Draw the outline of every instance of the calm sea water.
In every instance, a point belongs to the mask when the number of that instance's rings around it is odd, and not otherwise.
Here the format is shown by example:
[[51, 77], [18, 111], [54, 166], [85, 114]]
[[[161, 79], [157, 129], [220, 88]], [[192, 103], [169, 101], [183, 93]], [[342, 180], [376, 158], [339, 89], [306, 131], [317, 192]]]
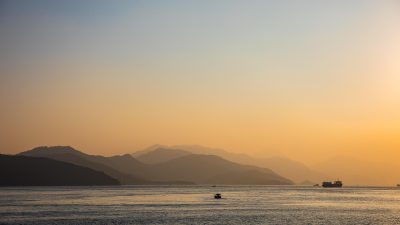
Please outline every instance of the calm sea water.
[[[400, 224], [400, 189], [394, 188], [352, 188], [330, 189], [308, 187], [290, 186], [220, 186], [216, 187], [204, 186], [121, 186], [117, 187], [50, 187], [0, 188], [0, 224], [247, 224], [393, 224]], [[214, 199], [213, 195], [218, 192], [222, 193], [224, 199], [218, 200]]]

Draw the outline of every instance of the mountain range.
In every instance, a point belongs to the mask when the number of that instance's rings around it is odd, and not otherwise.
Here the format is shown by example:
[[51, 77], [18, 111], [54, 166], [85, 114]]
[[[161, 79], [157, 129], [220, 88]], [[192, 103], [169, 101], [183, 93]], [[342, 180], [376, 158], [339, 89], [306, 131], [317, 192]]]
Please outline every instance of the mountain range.
[[[118, 179], [121, 184], [151, 184], [153, 183], [139, 176], [135, 176], [135, 171], [145, 165], [136, 160], [132, 157], [128, 155], [122, 156], [109, 157], [89, 155], [79, 151], [69, 146], [54, 146], [52, 147], [42, 146], [17, 154], [19, 155], [35, 157], [39, 157], [48, 158], [56, 160], [70, 163], [81, 166], [87, 167], [94, 170], [103, 172], [108, 175], [117, 179]], [[130, 173], [123, 173], [127, 170], [131, 170]]]
[[266, 167], [300, 185], [310, 185], [326, 181], [339, 179], [344, 181], [345, 185], [356, 186], [362, 185], [375, 186], [393, 186], [400, 183], [400, 166], [384, 162], [374, 161], [367, 161], [352, 157], [346, 156], [337, 156], [309, 166], [297, 161], [284, 157], [255, 157], [244, 154], [231, 153], [222, 149], [212, 148], [196, 145], [177, 145], [173, 146], [159, 145], [154, 145], [140, 151], [131, 154], [141, 162], [150, 163], [156, 162], [158, 163], [185, 155], [192, 154], [205, 154], [216, 155], [230, 161], [245, 165], [251, 165], [259, 167]]
[[368, 162], [343, 156], [339, 156], [314, 165], [309, 167], [300, 162], [283, 157], [255, 157], [244, 154], [231, 153], [221, 149], [192, 145], [167, 146], [155, 145], [146, 149], [130, 154], [110, 156], [91, 155], [67, 146], [38, 147], [15, 155], [0, 155], [0, 185], [113, 185], [117, 184], [130, 185], [201, 184], [233, 184], [256, 185], [270, 184], [277, 185], [289, 184], [310, 185], [326, 180], [340, 179], [344, 181], [346, 185], [365, 185], [374, 186], [385, 185], [389, 186], [396, 185], [396, 181], [400, 180], [399, 170], [400, 166], [376, 162]]
[[260, 157], [254, 157], [244, 154], [233, 153], [217, 148], [212, 148], [196, 145], [178, 145], [174, 146], [158, 145], [153, 145], [143, 150], [135, 152], [132, 155], [141, 162], [151, 164], [160, 163], [189, 154], [198, 154], [215, 155], [230, 161], [241, 164], [268, 168], [281, 175], [293, 181], [297, 184], [312, 183], [318, 183], [322, 180], [328, 178], [328, 176], [297, 161], [282, 157], [270, 157], [266, 158]]
[[[150, 184], [247, 184], [251, 185], [264, 184], [281, 185], [294, 184], [291, 180], [284, 177], [267, 168], [241, 164], [227, 160], [215, 155], [197, 154], [181, 151], [171, 151], [168, 149], [154, 149], [152, 153], [145, 156], [140, 157], [143, 161], [136, 159], [131, 155], [126, 154], [108, 157], [95, 155], [89, 155], [68, 146], [55, 146], [51, 147], [43, 146], [19, 153], [18, 156], [46, 158], [80, 166], [96, 171], [101, 172], [108, 176], [112, 177], [122, 184], [139, 184], [143, 185]], [[163, 160], [157, 162], [157, 158], [162, 158]], [[152, 158], [152, 156], [158, 155]]]

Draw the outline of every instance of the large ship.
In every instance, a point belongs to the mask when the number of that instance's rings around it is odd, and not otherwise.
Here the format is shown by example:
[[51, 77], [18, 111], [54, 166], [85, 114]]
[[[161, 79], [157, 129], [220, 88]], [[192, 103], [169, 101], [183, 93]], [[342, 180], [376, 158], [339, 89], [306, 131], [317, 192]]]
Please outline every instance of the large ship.
[[322, 185], [324, 187], [336, 187], [338, 188], [343, 186], [343, 185], [342, 181], [338, 180], [337, 181], [331, 182], [323, 182]]

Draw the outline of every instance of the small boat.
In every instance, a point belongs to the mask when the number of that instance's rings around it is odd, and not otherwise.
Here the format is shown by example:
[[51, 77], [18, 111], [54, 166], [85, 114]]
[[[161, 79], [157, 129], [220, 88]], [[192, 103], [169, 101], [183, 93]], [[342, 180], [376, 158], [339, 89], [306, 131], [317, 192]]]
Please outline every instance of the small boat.
[[331, 187], [338, 188], [342, 187], [343, 185], [342, 181], [338, 180], [337, 181], [331, 182], [323, 182], [322, 185], [323, 187], [327, 188]]
[[221, 199], [222, 197], [223, 196], [219, 193], [218, 193], [214, 195], [214, 198], [217, 199]]
[[211, 187], [216, 187], [216, 185], [212, 185]]
[[319, 187], [319, 184], [315, 184], [312, 186], [316, 187]]

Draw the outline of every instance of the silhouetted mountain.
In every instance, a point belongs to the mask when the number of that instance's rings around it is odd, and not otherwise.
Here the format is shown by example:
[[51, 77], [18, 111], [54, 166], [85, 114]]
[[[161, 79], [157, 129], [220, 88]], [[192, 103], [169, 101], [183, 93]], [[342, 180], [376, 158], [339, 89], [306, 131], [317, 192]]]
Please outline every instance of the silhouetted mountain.
[[36, 157], [43, 157], [71, 163], [78, 165], [87, 167], [95, 170], [104, 172], [106, 174], [119, 180], [121, 184], [189, 184], [189, 182], [181, 181], [174, 181], [174, 180], [162, 182], [155, 181], [150, 178], [144, 178], [144, 171], [149, 170], [149, 166], [140, 162], [128, 154], [120, 156], [115, 156], [109, 157], [90, 155], [81, 152], [69, 146], [51, 146], [53, 147], [42, 146], [31, 150], [20, 153], [19, 155], [22, 155]]
[[248, 164], [252, 164], [250, 163], [254, 161], [254, 158], [248, 155], [241, 153], [234, 153], [218, 148], [207, 147], [199, 145], [174, 145], [176, 146], [171, 146], [171, 148], [180, 149], [191, 152], [195, 154], [196, 154], [217, 155], [227, 160], [235, 162], [240, 161], [242, 161], [237, 163]]
[[249, 156], [245, 154], [231, 153], [222, 149], [212, 148], [196, 145], [180, 145], [176, 146], [172, 146], [171, 148], [175, 148], [199, 154], [210, 154], [217, 155], [225, 159], [229, 160], [233, 162], [261, 167], [265, 167], [270, 169], [281, 175], [290, 179], [297, 183], [299, 183], [305, 180], [309, 180], [319, 182], [325, 175], [317, 171], [310, 168], [304, 164], [300, 162], [296, 161], [283, 157], [255, 157]]
[[153, 182], [138, 176], [133, 175], [134, 171], [139, 167], [143, 166], [143, 164], [139, 162], [131, 156], [123, 156], [109, 157], [88, 155], [68, 146], [51, 146], [53, 147], [41, 146], [43, 147], [38, 147], [31, 150], [20, 153], [19, 155], [50, 158], [83, 166], [99, 171], [101, 171], [119, 180], [123, 184], [149, 184], [153, 183]]
[[[192, 155], [187, 155], [162, 163], [154, 165], [147, 174], [150, 177], [156, 180], [184, 180], [202, 184], [209, 183], [222, 184], [244, 184], [242, 183], [251, 184], [292, 184], [291, 181], [277, 174], [269, 169], [243, 165], [228, 161], [217, 156], [211, 155], [206, 155], [190, 154]], [[214, 179], [218, 176], [228, 176], [218, 181]], [[251, 175], [255, 170], [258, 174]], [[236, 181], [236, 183], [231, 182]]]
[[60, 154], [67, 154], [82, 155], [80, 156], [87, 155], [69, 146], [50, 146], [52, 147], [44, 146], [39, 146], [41, 147], [37, 147], [30, 150], [19, 153], [19, 155], [30, 156], [36, 156], [34, 157], [41, 156], [51, 155]]
[[140, 154], [137, 158], [138, 160], [144, 163], [151, 164], [156, 164], [168, 161], [185, 155], [192, 154], [190, 152], [178, 149], [162, 148], [158, 148], [146, 153]]
[[107, 165], [111, 165], [111, 167], [118, 167], [119, 170], [124, 171], [132, 172], [132, 170], [140, 169], [147, 166], [140, 162], [131, 156], [132, 155], [127, 154], [120, 156], [119, 155], [115, 156], [108, 157], [96, 155], [89, 155], [79, 151], [69, 146], [42, 146], [40, 147], [34, 148], [30, 150], [19, 153], [19, 155], [41, 157], [52, 156], [57, 155], [68, 154], [78, 156], [85, 159], [95, 162], [100, 163]]
[[[222, 149], [212, 148], [196, 145], [176, 145], [171, 147], [163, 145], [153, 145], [141, 151], [136, 152], [132, 154], [140, 161], [145, 162], [147, 156], [157, 160], [159, 162], [167, 161], [172, 158], [177, 158], [179, 154], [185, 155], [189, 152], [194, 154], [217, 155], [227, 160], [241, 164], [257, 166], [259, 167], [268, 168], [281, 175], [292, 180], [296, 183], [300, 183], [307, 180], [317, 183], [324, 179], [326, 175], [316, 171], [297, 161], [282, 157], [273, 157], [263, 158], [253, 157], [243, 154], [231, 153]], [[173, 151], [170, 153], [163, 153], [169, 150]], [[167, 155], [170, 157], [163, 157]]]
[[151, 146], [150, 146], [142, 150], [137, 151], [131, 154], [134, 158], [138, 158], [139, 156], [144, 154], [147, 153], [148, 153], [157, 149], [168, 149], [172, 148], [172, 147], [164, 145], [156, 144]]
[[[251, 166], [245, 166], [225, 160], [217, 156], [209, 155], [199, 155], [193, 154], [180, 150], [173, 150], [157, 149], [142, 156], [146, 159], [164, 162], [151, 165], [143, 163], [137, 160], [130, 155], [115, 156], [109, 157], [88, 155], [69, 147], [56, 146], [58, 147], [42, 147], [21, 153], [23, 155], [27, 155], [39, 157], [45, 157], [88, 167], [105, 173], [117, 179], [124, 184], [145, 184], [188, 183], [192, 182], [201, 184], [211, 182], [221, 184], [225, 183], [230, 184], [259, 184], [291, 184], [292, 182], [268, 169]], [[219, 175], [229, 176], [219, 182], [217, 182], [213, 179]]]
[[101, 172], [95, 171], [89, 168], [46, 158], [41, 158], [22, 156], [18, 156], [0, 155], [0, 185], [7, 186], [59, 186], [63, 185], [67, 186], [76, 185], [118, 185], [119, 183], [117, 180]]
[[124, 154], [126, 155], [120, 155], [108, 157], [100, 156], [90, 156], [90, 159], [97, 162], [101, 163], [118, 170], [118, 171], [129, 174], [134, 175], [138, 177], [141, 177], [141, 172], [144, 170], [148, 169], [149, 166], [139, 161], [128, 154]]
[[79, 153], [79, 155], [68, 153], [65, 153], [61, 154], [48, 154], [45, 156], [35, 156], [38, 157], [44, 157], [53, 159], [65, 162], [68, 162], [73, 164], [87, 167], [97, 171], [101, 171], [110, 176], [117, 179], [121, 184], [148, 184], [153, 183], [145, 179], [140, 178], [129, 174], [123, 173], [111, 167], [101, 163], [99, 163], [94, 160], [91, 161], [88, 157], [83, 157]]

